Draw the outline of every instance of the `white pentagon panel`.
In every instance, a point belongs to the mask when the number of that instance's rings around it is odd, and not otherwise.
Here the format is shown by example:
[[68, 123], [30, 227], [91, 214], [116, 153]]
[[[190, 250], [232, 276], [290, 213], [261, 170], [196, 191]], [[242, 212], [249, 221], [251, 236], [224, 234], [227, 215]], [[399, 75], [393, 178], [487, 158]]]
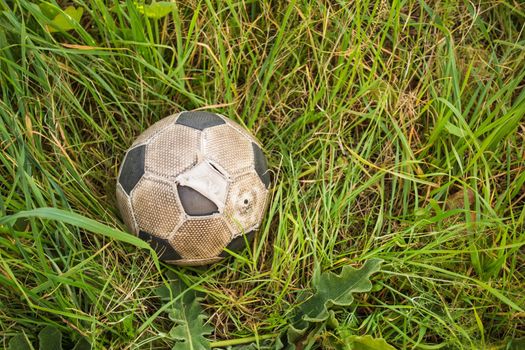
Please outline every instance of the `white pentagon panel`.
[[174, 124], [179, 114], [175, 114], [164, 118], [158, 121], [152, 125], [140, 134], [133, 143], [132, 147], [139, 144], [147, 142], [149, 138], [158, 133], [163, 129], [170, 125]]
[[178, 253], [185, 259], [205, 259], [214, 258], [218, 256], [232, 239], [232, 233], [224, 221], [221, 217], [213, 217], [211, 218], [186, 220], [173, 236], [171, 237], [170, 241]]
[[131, 201], [139, 229], [147, 232], [160, 238], [166, 239], [170, 236], [177, 226], [181, 224], [185, 217], [173, 185], [156, 179], [152, 179], [143, 177], [131, 193]]
[[222, 167], [230, 176], [235, 177], [245, 172], [253, 167], [254, 159], [253, 152], [250, 140], [242, 134], [227, 124], [220, 125], [203, 130], [203, 152], [204, 156]]
[[226, 123], [240, 133], [247, 137], [250, 141], [254, 142], [259, 145], [259, 141], [245, 128], [239, 124], [230, 119], [226, 117], [221, 115], [221, 116], [226, 122]]
[[260, 180], [259, 176], [254, 172], [250, 172], [237, 179], [231, 184], [227, 199], [224, 213], [225, 218], [232, 229], [235, 235], [245, 233], [257, 228], [260, 224], [265, 210], [268, 192]]
[[196, 163], [199, 157], [201, 133], [200, 131], [183, 125], [174, 124], [167, 127], [149, 141], [146, 147], [145, 162], [145, 171], [165, 177], [172, 177], [176, 176]]

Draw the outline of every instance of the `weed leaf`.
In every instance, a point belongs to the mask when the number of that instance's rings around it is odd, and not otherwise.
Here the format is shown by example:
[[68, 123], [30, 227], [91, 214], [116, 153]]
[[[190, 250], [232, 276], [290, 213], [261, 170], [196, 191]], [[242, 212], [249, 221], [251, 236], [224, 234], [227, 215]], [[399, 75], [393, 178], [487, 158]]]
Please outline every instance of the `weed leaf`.
[[159, 19], [164, 17], [170, 14], [176, 7], [176, 3], [164, 1], [154, 2], [150, 4], [145, 5], [141, 4], [135, 4], [140, 13], [144, 14], [147, 18]]
[[40, 331], [38, 336], [39, 340], [39, 350], [62, 350], [62, 333], [55, 327], [51, 326], [47, 326]]
[[14, 336], [10, 339], [8, 346], [8, 350], [33, 350], [33, 348], [28, 341], [25, 335], [23, 334], [19, 334]]
[[92, 347], [91, 346], [90, 342], [85, 338], [80, 338], [76, 343], [72, 350], [91, 350]]
[[354, 335], [350, 335], [349, 337], [344, 340], [347, 345], [348, 350], [397, 350], [393, 346], [389, 345], [383, 338], [374, 338], [369, 335], [361, 336]]
[[313, 276], [312, 285], [315, 290], [315, 294], [299, 307], [303, 314], [303, 319], [310, 322], [324, 322], [329, 316], [329, 309], [333, 306], [349, 306], [354, 300], [352, 293], [359, 292], [367, 292], [371, 290], [372, 285], [369, 279], [371, 275], [379, 270], [382, 260], [378, 259], [371, 259], [365, 263], [361, 269], [356, 269], [350, 266], [344, 266], [340, 275], [329, 272], [321, 273], [317, 269]]
[[300, 307], [292, 323], [287, 330], [286, 338], [289, 348], [295, 348], [294, 344], [303, 340], [307, 335], [307, 331], [314, 325], [322, 325], [327, 323], [334, 324], [337, 322], [331, 309], [335, 307], [342, 307], [351, 305], [354, 300], [352, 293], [359, 292], [368, 292], [373, 288], [369, 278], [374, 273], [379, 271], [382, 259], [371, 259], [364, 264], [361, 269], [356, 269], [350, 266], [344, 266], [339, 276], [331, 272], [321, 273], [318, 268], [314, 272], [312, 280], [312, 286], [315, 292]]
[[57, 32], [63, 32], [75, 29], [77, 24], [79, 23], [83, 13], [83, 8], [80, 7], [76, 8], [72, 6], [68, 6], [66, 9], [56, 15], [46, 27], [50, 33]]
[[42, 2], [38, 5], [41, 11], [44, 15], [45, 16], [51, 20], [52, 19], [60, 13], [59, 8], [56, 6], [47, 2]]
[[513, 339], [508, 342], [505, 348], [507, 350], [518, 350], [525, 349], [525, 338], [521, 338], [517, 339]]
[[[199, 303], [199, 299], [196, 292], [191, 289], [187, 289], [180, 280], [176, 280], [170, 284], [170, 289], [164, 287], [159, 289], [156, 293], [166, 302], [171, 303], [169, 311], [169, 317], [175, 324], [169, 333], [170, 337], [177, 341], [172, 350], [206, 350], [211, 348], [206, 336], [212, 333], [212, 328], [205, 323], [207, 316], [203, 311]], [[178, 298], [172, 304], [170, 300], [171, 297]]]

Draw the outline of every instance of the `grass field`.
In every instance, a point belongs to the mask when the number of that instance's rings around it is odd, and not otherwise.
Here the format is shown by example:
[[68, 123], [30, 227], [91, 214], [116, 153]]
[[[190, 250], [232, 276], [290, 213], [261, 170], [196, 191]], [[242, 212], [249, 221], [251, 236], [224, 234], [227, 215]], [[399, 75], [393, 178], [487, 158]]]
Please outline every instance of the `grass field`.
[[[341, 334], [371, 335], [401, 349], [519, 349], [519, 339], [525, 337], [525, 34], [525, 6], [516, 0], [486, 1], [421, 0], [303, 1], [191, 1], [178, 3], [165, 18], [149, 18], [148, 8], [131, 1], [63, 1], [40, 7], [26, 0], [0, 1], [0, 330], [0, 348], [7, 348], [11, 338], [22, 333], [37, 348], [39, 330], [50, 325], [61, 331], [66, 350], [79, 338], [88, 339], [94, 349], [167, 349], [175, 345], [168, 333], [172, 324], [154, 291], [165, 283], [168, 270], [203, 295], [202, 306], [214, 331], [209, 337], [212, 347], [254, 343], [251, 348], [273, 347], [278, 334], [286, 329], [291, 312], [300, 303], [299, 292], [310, 286], [314, 266], [333, 273], [348, 265], [358, 267], [371, 258], [383, 258], [382, 270], [372, 276], [373, 291], [354, 294], [354, 305], [336, 310], [337, 328], [320, 330], [305, 349], [343, 349]], [[181, 268], [158, 263], [148, 251], [118, 240], [126, 235], [115, 205], [115, 178], [124, 152], [145, 127], [174, 112], [195, 109], [219, 112], [248, 127], [263, 143], [272, 171], [272, 201], [263, 226], [250, 249], [239, 257], [205, 268]], [[49, 32], [51, 18], [69, 5], [84, 9], [80, 22], [65, 21], [72, 29]], [[59, 208], [82, 216], [36, 209], [45, 207]]]

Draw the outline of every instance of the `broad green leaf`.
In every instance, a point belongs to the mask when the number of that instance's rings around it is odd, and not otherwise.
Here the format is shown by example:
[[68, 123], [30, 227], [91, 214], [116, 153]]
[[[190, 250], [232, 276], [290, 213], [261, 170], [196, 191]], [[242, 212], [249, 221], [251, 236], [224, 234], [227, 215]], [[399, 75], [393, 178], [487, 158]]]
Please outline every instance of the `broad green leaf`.
[[91, 350], [91, 345], [87, 339], [85, 338], [80, 338], [76, 343], [73, 349], [71, 350]]
[[[197, 294], [194, 290], [186, 288], [180, 280], [176, 280], [170, 284], [170, 288], [160, 288], [157, 293], [165, 303], [171, 303], [169, 311], [169, 317], [175, 323], [169, 334], [176, 342], [172, 350], [205, 350], [210, 349], [210, 344], [206, 336], [212, 333], [212, 328], [205, 323], [207, 316], [202, 309]], [[175, 302], [170, 301], [171, 297], [176, 298]]]
[[47, 18], [52, 19], [59, 14], [60, 11], [59, 10], [56, 6], [48, 2], [42, 2], [38, 5], [41, 11]]
[[150, 4], [145, 5], [136, 3], [136, 6], [140, 13], [144, 14], [147, 18], [159, 19], [169, 15], [172, 11], [176, 9], [177, 4], [173, 2], [163, 1], [158, 2], [153, 2]]
[[304, 341], [312, 327], [320, 327], [328, 323], [333, 323], [335, 317], [331, 317], [331, 309], [339, 307], [350, 306], [354, 300], [353, 293], [358, 292], [369, 292], [373, 288], [369, 278], [374, 273], [379, 271], [382, 259], [371, 259], [365, 263], [361, 269], [356, 269], [350, 266], [343, 267], [340, 276], [330, 272], [321, 273], [318, 269], [314, 270], [314, 274], [312, 280], [312, 286], [315, 292], [300, 307], [286, 333], [286, 341], [288, 348], [294, 349], [297, 342]]
[[356, 269], [350, 266], [343, 267], [341, 274], [337, 275], [331, 272], [319, 273], [319, 271], [314, 272], [312, 283], [315, 293], [313, 296], [300, 306], [304, 320], [312, 322], [321, 322], [326, 320], [329, 315], [329, 309], [335, 306], [350, 306], [354, 299], [352, 293], [359, 292], [367, 292], [371, 290], [372, 285], [369, 279], [371, 275], [379, 270], [382, 260], [378, 259], [371, 259], [365, 263], [361, 269]]
[[38, 336], [39, 340], [39, 350], [62, 350], [62, 333], [55, 327], [51, 326], [47, 326], [40, 331]]
[[33, 348], [24, 334], [20, 334], [13, 336], [10, 340], [8, 344], [8, 350], [33, 350]]
[[464, 130], [460, 128], [449, 122], [448, 121], [445, 125], [446, 130], [451, 134], [460, 137], [465, 137], [467, 134]]
[[47, 26], [47, 30], [51, 33], [56, 32], [63, 32], [75, 29], [77, 24], [79, 23], [83, 13], [83, 8], [81, 7], [76, 8], [71, 5], [64, 10], [56, 15]]
[[369, 335], [361, 336], [351, 335], [344, 340], [347, 345], [347, 349], [350, 350], [397, 350], [393, 346], [389, 345], [383, 338], [374, 338]]
[[525, 349], [525, 338], [521, 338], [517, 339], [513, 339], [508, 342], [505, 348], [507, 350], [520, 350]]

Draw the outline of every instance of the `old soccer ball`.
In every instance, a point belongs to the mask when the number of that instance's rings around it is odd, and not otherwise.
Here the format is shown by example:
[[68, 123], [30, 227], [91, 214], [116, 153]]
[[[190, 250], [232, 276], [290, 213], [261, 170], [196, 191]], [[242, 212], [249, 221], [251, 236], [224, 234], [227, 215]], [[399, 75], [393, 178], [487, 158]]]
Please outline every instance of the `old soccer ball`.
[[265, 157], [257, 140], [242, 127], [222, 115], [205, 112], [182, 112], [163, 119], [151, 126], [138, 137], [127, 152], [121, 166], [118, 177], [116, 194], [118, 206], [124, 222], [131, 232], [150, 243], [161, 259], [169, 263], [184, 265], [200, 265], [213, 263], [227, 256], [229, 251], [241, 251], [260, 226], [266, 208], [270, 178]]

